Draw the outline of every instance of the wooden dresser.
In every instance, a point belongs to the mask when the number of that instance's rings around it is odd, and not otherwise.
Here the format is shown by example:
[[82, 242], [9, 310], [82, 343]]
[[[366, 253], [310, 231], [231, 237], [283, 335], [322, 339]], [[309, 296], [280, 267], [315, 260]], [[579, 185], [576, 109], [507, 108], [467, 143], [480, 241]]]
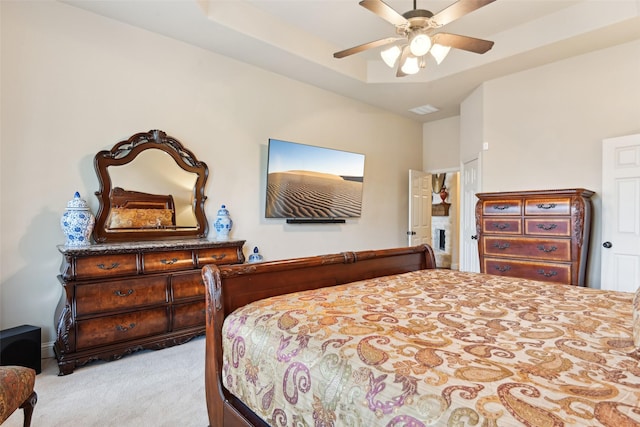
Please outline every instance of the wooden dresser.
[[570, 285], [584, 286], [588, 251], [592, 208], [590, 198], [594, 192], [583, 189], [488, 193], [479, 193], [476, 208], [476, 224], [479, 248], [480, 270], [485, 273], [554, 282]]
[[205, 291], [200, 269], [207, 264], [235, 264], [244, 262], [243, 241], [218, 242], [205, 239], [177, 240], [100, 244], [79, 248], [57, 247], [63, 256], [59, 279], [64, 291], [58, 311], [57, 339], [54, 347], [61, 375], [72, 373], [75, 368], [93, 360], [112, 360], [141, 349], [159, 349], [183, 343], [205, 332]]

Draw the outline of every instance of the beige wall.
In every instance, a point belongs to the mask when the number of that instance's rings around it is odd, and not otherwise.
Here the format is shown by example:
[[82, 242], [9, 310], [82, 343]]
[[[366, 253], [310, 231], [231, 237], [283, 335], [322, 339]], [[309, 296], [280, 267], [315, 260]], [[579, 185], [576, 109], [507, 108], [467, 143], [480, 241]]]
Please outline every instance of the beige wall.
[[[594, 191], [594, 216], [588, 273], [588, 286], [600, 287], [600, 234], [601, 149], [602, 139], [638, 133], [640, 127], [640, 40], [561, 61], [487, 82], [472, 93], [462, 104], [460, 120], [460, 161], [469, 160], [481, 150], [483, 142], [489, 142], [489, 149], [482, 152], [481, 179], [482, 192], [510, 191], [583, 187]], [[442, 141], [427, 140], [423, 151], [439, 157], [439, 152], [430, 147], [434, 144], [441, 145]], [[448, 156], [428, 159], [431, 164], [449, 161]], [[436, 128], [438, 123], [425, 125], [426, 130]]]
[[[639, 132], [640, 126], [640, 40], [569, 59], [486, 83], [484, 90], [484, 140], [490, 142], [490, 149], [483, 154], [483, 191], [518, 190], [537, 185], [535, 189], [584, 187], [599, 192], [601, 185], [601, 147], [603, 139]], [[513, 162], [515, 158], [526, 159], [526, 162]]]
[[[55, 340], [54, 313], [62, 290], [56, 278], [61, 259], [56, 247], [65, 241], [58, 222], [66, 204], [76, 190], [97, 210], [97, 185], [92, 156], [137, 132], [160, 129], [179, 139], [209, 166], [207, 214], [211, 223], [220, 204], [226, 204], [234, 221], [233, 238], [246, 239], [245, 253], [257, 245], [267, 260], [351, 250], [403, 246], [406, 239], [408, 169], [422, 169], [422, 125], [368, 106], [180, 42], [94, 15], [58, 2], [1, 1], [2, 70], [1, 188], [0, 255], [0, 329], [29, 323], [43, 328], [43, 344]], [[366, 154], [363, 208], [362, 218], [339, 225], [286, 225], [283, 220], [266, 220], [263, 213], [267, 138], [272, 137]]]
[[442, 170], [455, 169], [459, 169], [460, 165], [460, 117], [457, 116], [423, 124], [423, 166], [424, 170], [429, 172]]

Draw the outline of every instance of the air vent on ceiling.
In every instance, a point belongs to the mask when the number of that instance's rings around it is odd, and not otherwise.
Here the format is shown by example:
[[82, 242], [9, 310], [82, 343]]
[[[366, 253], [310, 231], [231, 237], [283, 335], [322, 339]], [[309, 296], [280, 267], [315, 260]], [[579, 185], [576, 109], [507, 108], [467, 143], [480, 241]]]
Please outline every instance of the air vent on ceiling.
[[417, 114], [424, 115], [439, 111], [440, 110], [436, 107], [427, 104], [422, 106], [416, 107], [409, 110], [410, 111]]

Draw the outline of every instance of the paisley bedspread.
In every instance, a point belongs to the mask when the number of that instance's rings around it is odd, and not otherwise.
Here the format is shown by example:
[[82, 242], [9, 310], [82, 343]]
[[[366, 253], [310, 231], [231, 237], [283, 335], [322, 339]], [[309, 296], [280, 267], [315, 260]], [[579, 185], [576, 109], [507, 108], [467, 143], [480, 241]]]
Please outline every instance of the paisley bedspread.
[[512, 278], [444, 270], [424, 270], [265, 299], [240, 308], [226, 319], [223, 330], [224, 347], [223, 384], [271, 426], [477, 426], [640, 426], [640, 361], [631, 356], [635, 349], [632, 337], [632, 293], [605, 291]]

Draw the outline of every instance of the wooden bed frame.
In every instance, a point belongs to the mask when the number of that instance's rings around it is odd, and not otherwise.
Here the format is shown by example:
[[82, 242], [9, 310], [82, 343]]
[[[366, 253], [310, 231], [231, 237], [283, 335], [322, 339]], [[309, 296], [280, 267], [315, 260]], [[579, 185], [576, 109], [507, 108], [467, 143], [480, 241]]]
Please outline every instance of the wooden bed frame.
[[259, 426], [268, 425], [222, 386], [222, 339], [221, 332], [224, 318], [236, 309], [254, 301], [283, 294], [338, 285], [355, 281], [424, 269], [436, 268], [433, 250], [427, 244], [415, 247], [353, 252], [251, 264], [220, 266], [208, 265], [203, 268], [202, 274], [206, 290], [206, 335], [205, 380], [206, 398], [210, 427]]

